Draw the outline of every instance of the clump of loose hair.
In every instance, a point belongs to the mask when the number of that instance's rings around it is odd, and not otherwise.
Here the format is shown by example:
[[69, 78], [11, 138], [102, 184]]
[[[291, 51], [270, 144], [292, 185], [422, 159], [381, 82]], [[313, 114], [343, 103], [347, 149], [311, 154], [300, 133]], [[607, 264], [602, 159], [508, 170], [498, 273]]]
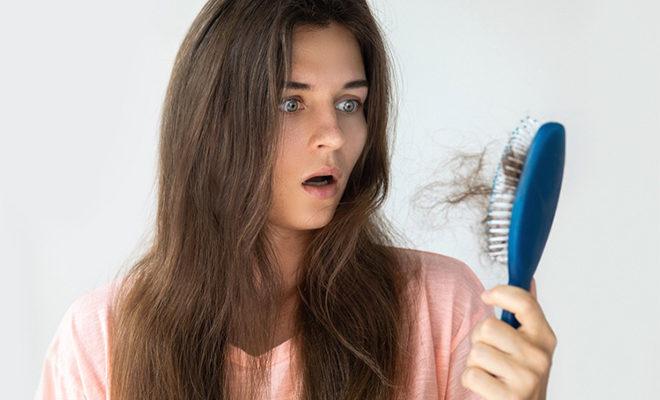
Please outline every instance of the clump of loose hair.
[[433, 176], [441, 176], [418, 189], [413, 196], [411, 202], [415, 208], [423, 211], [425, 215], [425, 223], [429, 224], [433, 229], [440, 229], [448, 225], [455, 216], [465, 212], [474, 219], [471, 229], [479, 242], [480, 254], [482, 262], [489, 263], [488, 247], [487, 224], [489, 197], [493, 189], [492, 185], [494, 173], [499, 157], [493, 161], [494, 154], [493, 148], [498, 148], [496, 141], [491, 141], [479, 151], [472, 152], [458, 149], [454, 149], [452, 155], [438, 167], [438, 172]]

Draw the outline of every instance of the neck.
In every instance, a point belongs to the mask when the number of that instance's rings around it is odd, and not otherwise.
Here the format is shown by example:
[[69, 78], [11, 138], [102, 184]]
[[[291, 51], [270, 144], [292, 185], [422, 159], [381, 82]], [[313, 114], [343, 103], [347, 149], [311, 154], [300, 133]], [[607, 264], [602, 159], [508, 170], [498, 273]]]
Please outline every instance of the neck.
[[301, 262], [303, 254], [311, 239], [311, 235], [310, 231], [304, 230], [294, 230], [273, 226], [271, 228], [272, 235], [270, 236], [274, 246], [280, 269], [280, 273], [284, 284], [283, 293], [284, 302], [295, 298], [297, 293], [297, 286], [299, 282], [299, 274], [302, 267]]

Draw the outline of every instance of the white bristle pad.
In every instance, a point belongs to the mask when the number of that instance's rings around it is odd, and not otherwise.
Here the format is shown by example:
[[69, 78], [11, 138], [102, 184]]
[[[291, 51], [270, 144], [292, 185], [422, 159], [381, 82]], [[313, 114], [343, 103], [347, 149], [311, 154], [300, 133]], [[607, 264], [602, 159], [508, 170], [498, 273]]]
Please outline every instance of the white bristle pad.
[[503, 264], [508, 264], [508, 236], [512, 209], [516, 191], [528, 150], [537, 128], [538, 121], [528, 116], [521, 120], [521, 124], [513, 130], [499, 162], [493, 181], [493, 188], [489, 197], [488, 212], [486, 223], [487, 227], [488, 249], [489, 255], [493, 261]]

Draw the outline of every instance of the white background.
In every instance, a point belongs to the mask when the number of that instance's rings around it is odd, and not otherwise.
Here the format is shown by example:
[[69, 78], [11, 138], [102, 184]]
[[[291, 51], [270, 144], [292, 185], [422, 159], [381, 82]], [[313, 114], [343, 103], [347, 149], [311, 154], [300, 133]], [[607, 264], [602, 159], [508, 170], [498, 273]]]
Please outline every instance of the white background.
[[[399, 111], [392, 167], [393, 187], [384, 212], [417, 248], [447, 254], [468, 262], [488, 288], [502, 282], [502, 274], [479, 262], [474, 234], [466, 228], [469, 219], [457, 220], [443, 229], [429, 228], [428, 217], [410, 203], [415, 191], [436, 179], [438, 168], [454, 149], [478, 150], [492, 139], [504, 139], [524, 114], [563, 123], [568, 137], [564, 183], [554, 225], [536, 276], [539, 300], [559, 340], [549, 384], [548, 399], [654, 399], [660, 392], [660, 297], [658, 293], [660, 230], [660, 167], [658, 161], [660, 125], [660, 7], [653, 1], [618, 2], [598, 0], [541, 2], [480, 0], [415, 1], [375, 0], [371, 2], [395, 57]], [[3, 324], [0, 333], [1, 398], [30, 398], [36, 386], [45, 350], [64, 311], [77, 296], [107, 281], [138, 252], [153, 217], [159, 112], [175, 54], [185, 31], [204, 2], [198, 1], [4, 1], [0, 10], [0, 247], [0, 302]]]

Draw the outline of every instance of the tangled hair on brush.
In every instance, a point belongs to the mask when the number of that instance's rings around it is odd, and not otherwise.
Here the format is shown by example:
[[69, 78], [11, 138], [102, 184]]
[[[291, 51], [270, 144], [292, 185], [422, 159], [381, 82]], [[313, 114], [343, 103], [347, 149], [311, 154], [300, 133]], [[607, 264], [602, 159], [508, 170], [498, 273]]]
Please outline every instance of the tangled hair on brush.
[[492, 184], [495, 168], [497, 164], [492, 162], [492, 147], [498, 148], [496, 141], [491, 141], [480, 151], [472, 152], [461, 150], [453, 150], [453, 155], [440, 165], [438, 175], [449, 177], [436, 179], [418, 189], [413, 196], [412, 201], [413, 207], [422, 210], [427, 215], [432, 215], [425, 220], [437, 222], [430, 222], [432, 228], [440, 229], [450, 222], [455, 212], [461, 209], [476, 219], [471, 228], [478, 238], [481, 260], [489, 260], [488, 252], [487, 219], [489, 197], [493, 189]]

